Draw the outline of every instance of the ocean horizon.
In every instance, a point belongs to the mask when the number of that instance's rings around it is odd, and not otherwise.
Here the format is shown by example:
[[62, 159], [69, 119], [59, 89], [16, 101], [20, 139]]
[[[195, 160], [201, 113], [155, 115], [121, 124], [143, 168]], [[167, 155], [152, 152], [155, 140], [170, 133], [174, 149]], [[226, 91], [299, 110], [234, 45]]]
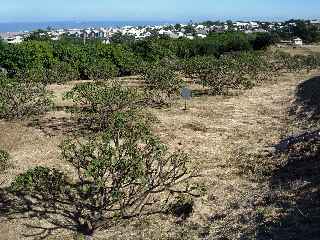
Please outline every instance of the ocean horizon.
[[80, 29], [91, 27], [95, 28], [102, 27], [112, 27], [135, 26], [160, 25], [169, 24], [173, 24], [178, 22], [176, 21], [50, 21], [46, 22], [0, 22], [0, 32], [16, 32], [31, 31], [39, 29], [47, 29], [48, 27], [56, 29], [67, 28], [82, 28]]

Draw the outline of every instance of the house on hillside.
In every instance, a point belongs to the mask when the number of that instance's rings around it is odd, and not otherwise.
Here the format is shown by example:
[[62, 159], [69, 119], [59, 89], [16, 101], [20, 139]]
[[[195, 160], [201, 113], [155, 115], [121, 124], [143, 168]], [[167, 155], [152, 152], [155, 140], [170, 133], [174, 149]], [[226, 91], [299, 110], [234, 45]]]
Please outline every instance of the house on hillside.
[[183, 32], [179, 32], [177, 33], [179, 38], [181, 37], [185, 37], [185, 34]]
[[254, 29], [253, 32], [258, 33], [267, 33], [268, 31], [264, 29], [260, 28], [256, 28], [258, 29]]
[[50, 40], [54, 41], [58, 41], [60, 39], [59, 36], [54, 36], [50, 38], [52, 39]]
[[301, 38], [297, 38], [293, 39], [293, 45], [296, 46], [302, 46], [303, 44], [303, 42]]
[[205, 26], [203, 25], [199, 25], [194, 28], [197, 30], [201, 30], [205, 28]]
[[246, 22], [236, 22], [232, 25], [234, 25], [235, 29], [240, 30], [248, 30], [250, 26], [250, 24]]
[[99, 38], [100, 35], [99, 34], [100, 32], [98, 30], [94, 29], [95, 30], [91, 30], [90, 34], [89, 32], [89, 37], [92, 38]]
[[67, 32], [67, 33], [69, 36], [80, 37], [81, 35], [81, 30], [79, 29], [69, 29]]
[[90, 36], [91, 30], [89, 29], [84, 29], [86, 30], [81, 30], [81, 34], [80, 37], [83, 38], [88, 38]]
[[314, 25], [320, 25], [320, 20], [311, 20], [310, 23]]
[[18, 35], [18, 36], [9, 37], [6, 39], [4, 39], [7, 43], [12, 44], [18, 44], [23, 42], [23, 37]]
[[198, 35], [197, 33], [197, 37], [202, 38], [203, 38], [203, 39], [207, 37], [207, 35], [199, 33]]
[[4, 68], [0, 66], [0, 73], [6, 75], [7, 75], [8, 71]]
[[101, 42], [104, 44], [110, 44], [110, 40], [109, 39], [105, 39]]
[[258, 28], [261, 26], [256, 22], [250, 22], [249, 24], [251, 28]]
[[108, 37], [108, 30], [103, 28], [100, 28], [99, 31], [99, 36], [100, 38], [104, 38]]

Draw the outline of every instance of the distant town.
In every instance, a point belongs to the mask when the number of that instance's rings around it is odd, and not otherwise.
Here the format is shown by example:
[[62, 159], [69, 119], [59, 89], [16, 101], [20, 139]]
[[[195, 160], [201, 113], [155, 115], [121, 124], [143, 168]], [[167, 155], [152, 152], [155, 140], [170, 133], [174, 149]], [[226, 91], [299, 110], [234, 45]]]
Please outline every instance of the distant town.
[[[49, 27], [46, 29], [42, 29], [40, 34], [48, 36], [51, 40], [56, 41], [60, 39], [64, 36], [85, 39], [100, 39], [104, 44], [109, 44], [112, 37], [117, 34], [130, 37], [133, 39], [140, 40], [156, 35], [160, 35], [167, 36], [171, 38], [185, 38], [189, 39], [200, 38], [206, 38], [209, 33], [215, 32], [240, 31], [248, 34], [253, 33], [264, 33], [276, 31], [283, 29], [290, 29], [290, 27], [295, 27], [296, 23], [288, 21], [284, 22], [271, 22], [249, 21], [237, 21], [233, 22], [231, 21], [219, 22], [207, 21], [202, 23], [176, 24], [172, 24], [153, 26], [141, 26], [137, 27], [133, 26], [115, 27], [85, 28], [86, 29], [72, 28], [54, 29]], [[27, 31], [23, 32], [10, 32], [0, 33], [0, 38], [6, 42], [12, 44], [17, 44], [22, 42], [32, 34], [32, 31]], [[307, 23], [320, 27], [320, 20], [311, 20]], [[300, 44], [300, 39], [298, 38], [294, 40]]]

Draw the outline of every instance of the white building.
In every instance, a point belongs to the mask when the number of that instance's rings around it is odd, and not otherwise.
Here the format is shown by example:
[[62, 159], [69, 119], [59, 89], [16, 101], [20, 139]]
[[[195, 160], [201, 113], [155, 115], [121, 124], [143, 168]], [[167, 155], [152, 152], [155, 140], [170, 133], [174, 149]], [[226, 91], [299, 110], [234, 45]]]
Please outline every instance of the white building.
[[303, 44], [303, 42], [301, 38], [297, 38], [293, 39], [293, 45], [298, 46], [302, 46]]
[[245, 22], [236, 22], [233, 24], [236, 28], [237, 29], [242, 29], [240, 30], [248, 29], [250, 25], [249, 23]]
[[313, 24], [320, 24], [320, 20], [311, 20], [310, 23]]
[[101, 42], [104, 44], [110, 44], [110, 40], [108, 39], [106, 39]]
[[256, 22], [250, 22], [251, 29], [252, 28], [258, 28], [259, 26], [260, 25]]
[[196, 30], [200, 30], [205, 28], [205, 26], [203, 25], [199, 25], [195, 27]]
[[182, 32], [178, 32], [177, 35], [178, 33], [178, 37], [185, 37], [185, 34]]
[[55, 36], [50, 38], [52, 39], [50, 40], [57, 41], [60, 39], [59, 36]]
[[208, 37], [204, 34], [197, 34], [197, 37], [201, 38], [205, 38]]
[[256, 29], [254, 29], [253, 32], [260, 33], [267, 33], [268, 31], [264, 29], [260, 28]]
[[23, 42], [23, 37], [21, 36], [16, 36], [12, 37], [8, 37], [7, 39], [4, 40], [8, 43], [11, 44], [18, 44]]

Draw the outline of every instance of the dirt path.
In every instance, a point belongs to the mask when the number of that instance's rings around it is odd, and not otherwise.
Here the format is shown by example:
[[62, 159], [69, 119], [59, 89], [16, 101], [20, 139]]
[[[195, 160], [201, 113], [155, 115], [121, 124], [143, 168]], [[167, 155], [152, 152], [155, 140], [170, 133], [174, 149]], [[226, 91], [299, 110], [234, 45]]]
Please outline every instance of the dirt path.
[[[186, 229], [174, 223], [174, 220], [158, 220], [148, 224], [148, 228], [120, 227], [108, 233], [109, 237], [119, 238], [124, 237], [131, 239], [140, 237], [158, 239], [189, 231], [188, 236], [194, 235], [199, 237], [200, 232], [205, 230], [204, 235], [208, 235], [215, 239], [222, 237], [229, 239], [236, 239], [240, 237], [241, 233], [253, 231], [255, 223], [252, 219], [256, 213], [255, 203], [259, 201], [266, 185], [254, 181], [249, 177], [251, 172], [258, 173], [263, 168], [267, 158], [262, 157], [267, 154], [271, 146], [279, 141], [282, 136], [294, 131], [293, 127], [288, 125], [288, 109], [294, 100], [295, 89], [301, 80], [309, 78], [316, 73], [293, 76], [289, 74], [280, 78], [277, 82], [255, 87], [238, 96], [222, 97], [204, 97], [195, 98], [190, 102], [188, 111], [182, 111], [184, 103], [180, 101], [169, 110], [150, 110], [160, 119], [155, 131], [173, 150], [182, 149], [190, 154], [193, 164], [199, 166], [204, 176], [203, 180], [208, 188], [207, 196], [197, 201], [193, 216], [184, 224], [199, 226], [190, 231], [191, 227]], [[65, 136], [64, 125], [58, 125], [62, 128], [53, 129], [57, 134], [51, 135], [38, 126], [25, 122], [9, 123], [0, 121], [0, 147], [10, 152], [14, 168], [0, 175], [0, 184], [7, 185], [13, 177], [31, 167], [41, 165], [65, 169], [68, 167], [58, 157], [58, 145]], [[17, 223], [12, 225], [1, 223], [0, 234], [5, 239], [19, 239], [20, 234], [26, 230]], [[52, 122], [66, 122], [65, 114], [58, 112], [47, 114], [45, 120], [55, 120]], [[97, 234], [105, 237], [105, 233]], [[245, 176], [239, 173], [246, 173]]]

